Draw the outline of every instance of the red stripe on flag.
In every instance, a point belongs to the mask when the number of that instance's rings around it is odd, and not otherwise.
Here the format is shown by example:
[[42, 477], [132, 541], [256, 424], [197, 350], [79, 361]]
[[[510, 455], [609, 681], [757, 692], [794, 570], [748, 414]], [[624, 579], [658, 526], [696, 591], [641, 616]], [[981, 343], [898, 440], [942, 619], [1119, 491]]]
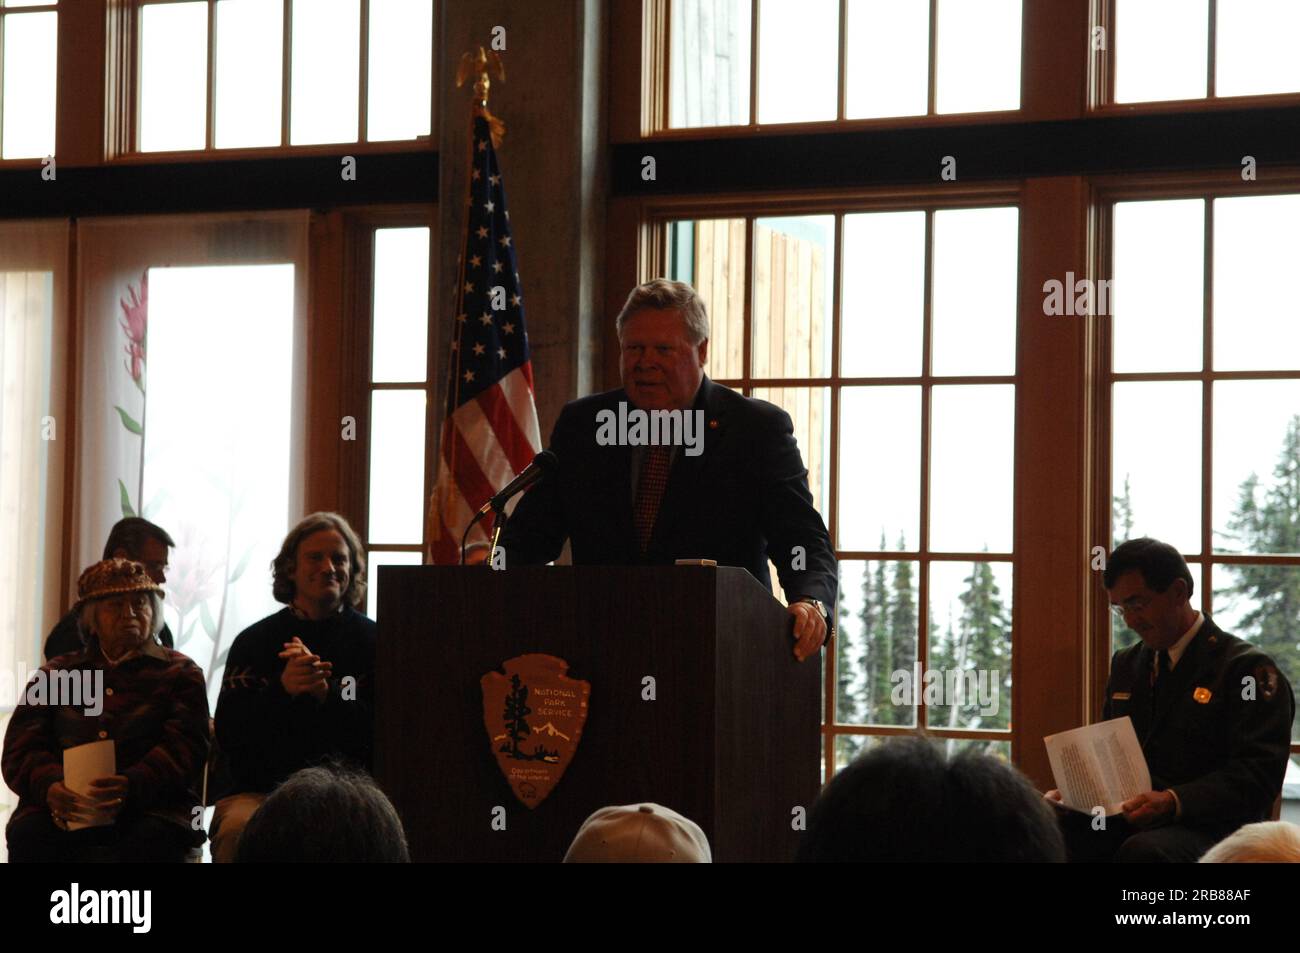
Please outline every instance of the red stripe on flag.
[[515, 474], [522, 472], [532, 461], [535, 453], [526, 434], [522, 430], [500, 386], [493, 386], [479, 395], [476, 399], [484, 415], [487, 419]]
[[430, 560], [433, 565], [455, 565], [460, 563], [459, 541], [447, 526], [444, 518], [440, 515], [438, 520], [441, 530], [440, 535], [430, 544]]
[[482, 471], [462, 432], [452, 421], [453, 445], [452, 457], [448, 462], [457, 488], [472, 510], [478, 510], [496, 493], [491, 483]]

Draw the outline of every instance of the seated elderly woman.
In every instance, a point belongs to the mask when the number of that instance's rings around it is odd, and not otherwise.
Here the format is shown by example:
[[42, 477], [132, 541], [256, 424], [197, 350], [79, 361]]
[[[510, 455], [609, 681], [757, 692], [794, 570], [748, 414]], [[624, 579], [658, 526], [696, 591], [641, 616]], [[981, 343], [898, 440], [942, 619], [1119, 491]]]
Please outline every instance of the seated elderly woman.
[[216, 802], [211, 831], [213, 860], [220, 863], [234, 860], [240, 834], [269, 792], [300, 769], [331, 760], [371, 770], [373, 741], [373, 679], [377, 625], [356, 609], [365, 603], [365, 554], [355, 533], [341, 514], [321, 512], [307, 516], [289, 531], [273, 564], [272, 596], [286, 607], [246, 628], [235, 640], [229, 653], [216, 713], [216, 737], [228, 760], [235, 793]]
[[[90, 567], [81, 575], [76, 610], [83, 649], [51, 660], [34, 675], [10, 720], [4, 740], [2, 764], [4, 780], [21, 798], [6, 830], [10, 862], [112, 861], [137, 862], [181, 861], [203, 841], [197, 792], [208, 750], [209, 716], [204, 675], [189, 657], [160, 645], [156, 637], [162, 625], [162, 591], [139, 562], [109, 558]], [[79, 746], [107, 739], [113, 743], [114, 772], [77, 791], [65, 784], [65, 753]]]

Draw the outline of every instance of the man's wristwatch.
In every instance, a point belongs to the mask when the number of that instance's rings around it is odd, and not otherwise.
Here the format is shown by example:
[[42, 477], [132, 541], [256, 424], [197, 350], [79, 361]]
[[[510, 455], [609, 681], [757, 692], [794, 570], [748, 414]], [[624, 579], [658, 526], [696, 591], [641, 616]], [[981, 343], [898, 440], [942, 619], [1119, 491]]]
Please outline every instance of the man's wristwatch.
[[835, 632], [830, 613], [825, 604], [814, 598], [799, 598], [795, 601], [812, 605], [818, 613], [822, 615], [826, 624], [826, 633], [825, 642], [828, 643], [834, 638]]

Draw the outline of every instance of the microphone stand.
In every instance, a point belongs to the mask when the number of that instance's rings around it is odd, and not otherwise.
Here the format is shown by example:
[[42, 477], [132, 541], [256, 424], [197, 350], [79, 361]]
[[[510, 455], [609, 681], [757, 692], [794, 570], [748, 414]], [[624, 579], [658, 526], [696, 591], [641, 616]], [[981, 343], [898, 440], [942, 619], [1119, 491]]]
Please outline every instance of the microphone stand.
[[[493, 569], [493, 560], [501, 533], [504, 529], [508, 519], [508, 515], [505, 510], [505, 500], [500, 503], [492, 503], [493, 521], [492, 529], [489, 535], [490, 545], [488, 560], [488, 567]], [[479, 513], [471, 521], [463, 533], [460, 547], [460, 565], [465, 565], [466, 547], [469, 532], [485, 514]]]
[[487, 562], [490, 569], [495, 569], [495, 554], [497, 550], [500, 536], [506, 525], [508, 518], [504, 503], [493, 508], [494, 520], [490, 540], [490, 548]]

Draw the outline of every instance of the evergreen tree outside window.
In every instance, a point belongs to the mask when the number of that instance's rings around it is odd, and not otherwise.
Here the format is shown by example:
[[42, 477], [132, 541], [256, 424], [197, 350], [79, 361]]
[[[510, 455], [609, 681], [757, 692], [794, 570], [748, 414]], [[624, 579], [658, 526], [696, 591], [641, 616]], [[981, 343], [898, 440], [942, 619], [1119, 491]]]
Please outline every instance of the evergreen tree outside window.
[[[1009, 204], [968, 208], [846, 209], [769, 217], [751, 213], [708, 219], [673, 219], [662, 222], [666, 272], [697, 287], [713, 323], [707, 373], [718, 382], [777, 404], [790, 413], [815, 504], [830, 528], [841, 570], [836, 643], [823, 657], [824, 765], [827, 778], [871, 745], [924, 728], [954, 752], [970, 746], [1010, 759], [1012, 736], [1012, 526], [1018, 209]], [[969, 294], [976, 273], [980, 295]]]

